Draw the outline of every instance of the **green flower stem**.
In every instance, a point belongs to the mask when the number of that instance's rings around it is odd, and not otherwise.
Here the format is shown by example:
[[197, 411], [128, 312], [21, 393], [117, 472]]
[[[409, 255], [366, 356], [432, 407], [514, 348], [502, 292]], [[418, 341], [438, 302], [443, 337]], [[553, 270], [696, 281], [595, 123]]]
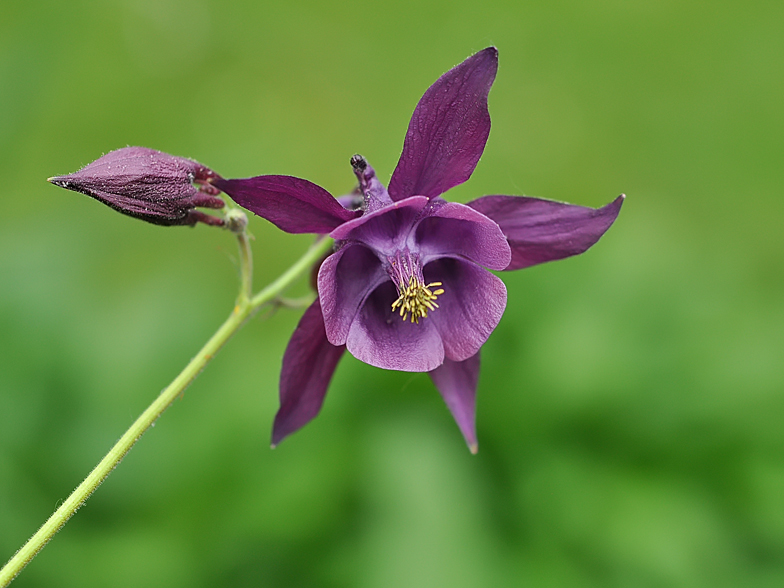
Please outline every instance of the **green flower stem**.
[[250, 240], [246, 232], [243, 231], [237, 235], [240, 252], [240, 289], [237, 302], [238, 306], [243, 306], [250, 303], [250, 299], [252, 295], [252, 289], [253, 267], [252, 252], [250, 246]]
[[238, 234], [241, 261], [240, 266], [240, 290], [235, 307], [229, 317], [185, 368], [132, 425], [86, 478], [28, 541], [8, 562], [0, 571], [0, 588], [6, 587], [50, 540], [108, 476], [141, 437], [197, 376], [230, 338], [256, 310], [265, 305], [276, 301], [285, 289], [330, 251], [333, 241], [326, 237], [319, 241], [289, 269], [276, 280], [252, 297], [252, 259], [248, 235], [244, 231]]

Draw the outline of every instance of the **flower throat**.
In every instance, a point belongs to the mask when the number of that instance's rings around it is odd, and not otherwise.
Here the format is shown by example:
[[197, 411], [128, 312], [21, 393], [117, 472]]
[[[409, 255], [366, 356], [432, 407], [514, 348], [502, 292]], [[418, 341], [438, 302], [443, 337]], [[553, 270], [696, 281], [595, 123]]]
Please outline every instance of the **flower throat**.
[[405, 322], [410, 314], [411, 322], [417, 324], [421, 318], [426, 318], [429, 312], [439, 307], [435, 301], [439, 295], [444, 293], [444, 288], [432, 289], [441, 286], [442, 282], [425, 283], [418, 255], [408, 252], [402, 253], [398, 251], [394, 257], [387, 257], [390, 264], [389, 273], [397, 289], [398, 297], [391, 305], [393, 312], [399, 310], [399, 314]]

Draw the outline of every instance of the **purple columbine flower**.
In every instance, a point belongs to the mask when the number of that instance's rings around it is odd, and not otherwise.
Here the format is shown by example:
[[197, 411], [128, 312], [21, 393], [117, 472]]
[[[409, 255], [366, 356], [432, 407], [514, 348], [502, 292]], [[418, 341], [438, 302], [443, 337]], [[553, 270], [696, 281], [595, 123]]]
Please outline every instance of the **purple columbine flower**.
[[91, 196], [121, 213], [159, 225], [193, 225], [198, 222], [220, 226], [225, 223], [222, 219], [197, 211], [196, 207], [219, 209], [224, 207], [224, 201], [217, 197], [219, 191], [209, 182], [220, 177], [211, 170], [194, 160], [174, 156], [151, 149], [139, 147], [126, 147], [108, 153], [76, 172], [68, 175], [48, 178], [53, 184]]
[[214, 180], [214, 184], [240, 204], [290, 233], [327, 233], [336, 240], [335, 252], [321, 264], [318, 276], [318, 298], [304, 314], [285, 351], [280, 382], [280, 407], [273, 426], [273, 446], [314, 418], [320, 410], [331, 377], [345, 349], [361, 361], [386, 369], [429, 373], [473, 452], [477, 449], [475, 426], [475, 396], [478, 379], [480, 349], [501, 319], [508, 297], [503, 281], [488, 271], [517, 269], [582, 253], [599, 239], [618, 216], [623, 195], [599, 210], [529, 197], [485, 196], [466, 205], [444, 201], [441, 194], [469, 178], [481, 156], [491, 127], [486, 100], [497, 71], [497, 49], [491, 47], [477, 53], [439, 78], [420, 99], [410, 122], [400, 159], [386, 190], [364, 158], [356, 155], [351, 161], [362, 198], [358, 207], [345, 207], [322, 188], [306, 180], [285, 176], [262, 176], [239, 180]]

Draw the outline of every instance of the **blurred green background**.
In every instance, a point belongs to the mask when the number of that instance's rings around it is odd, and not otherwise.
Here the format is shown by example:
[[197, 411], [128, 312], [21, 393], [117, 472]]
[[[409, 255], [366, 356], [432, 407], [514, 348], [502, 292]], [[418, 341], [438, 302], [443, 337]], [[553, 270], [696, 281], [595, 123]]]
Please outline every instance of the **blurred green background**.
[[[339, 367], [320, 417], [272, 452], [268, 447], [281, 355], [300, 313], [291, 311], [258, 317], [246, 326], [13, 585], [18, 586], [159, 586], [480, 587], [484, 586], [777, 587], [784, 585], [784, 201], [784, 3], [595, 1], [270, 2], [199, 0], [3, 1], [0, 25], [0, 161], [4, 213], [0, 219], [0, 561], [10, 557], [230, 313], [236, 291], [235, 245], [230, 235], [210, 228], [161, 228], [124, 217], [88, 198], [45, 183], [123, 145], [141, 145], [200, 160], [228, 178], [273, 173], [305, 177], [338, 194], [353, 188], [349, 157], [360, 151], [387, 181], [397, 160], [410, 114], [425, 89], [447, 69], [489, 44], [500, 47], [499, 75], [489, 98], [493, 127], [485, 154], [471, 180], [446, 196], [464, 202], [484, 194], [526, 194], [600, 207], [622, 192], [629, 195], [616, 225], [584, 256], [504, 275], [510, 296], [505, 318], [484, 348], [478, 403], [479, 454], [472, 457], [427, 375], [379, 371], [346, 356]], [[256, 287], [268, 283], [304, 251], [311, 237], [286, 235], [255, 217]]]

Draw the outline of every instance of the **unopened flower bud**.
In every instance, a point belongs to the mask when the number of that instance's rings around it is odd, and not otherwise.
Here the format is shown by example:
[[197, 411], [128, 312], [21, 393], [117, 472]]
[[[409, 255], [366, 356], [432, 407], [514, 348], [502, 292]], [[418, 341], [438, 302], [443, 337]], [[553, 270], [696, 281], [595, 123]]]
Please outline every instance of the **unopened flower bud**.
[[210, 225], [223, 226], [223, 219], [194, 210], [198, 207], [219, 209], [224, 207], [224, 202], [216, 196], [221, 192], [209, 182], [220, 177], [210, 169], [195, 161], [140, 147], [127, 147], [110, 152], [76, 172], [68, 175], [48, 178], [53, 184], [91, 196], [121, 213], [159, 225], [193, 225], [200, 222]]
[[244, 233], [248, 223], [247, 215], [241, 209], [229, 209], [225, 215], [225, 228], [236, 234]]

